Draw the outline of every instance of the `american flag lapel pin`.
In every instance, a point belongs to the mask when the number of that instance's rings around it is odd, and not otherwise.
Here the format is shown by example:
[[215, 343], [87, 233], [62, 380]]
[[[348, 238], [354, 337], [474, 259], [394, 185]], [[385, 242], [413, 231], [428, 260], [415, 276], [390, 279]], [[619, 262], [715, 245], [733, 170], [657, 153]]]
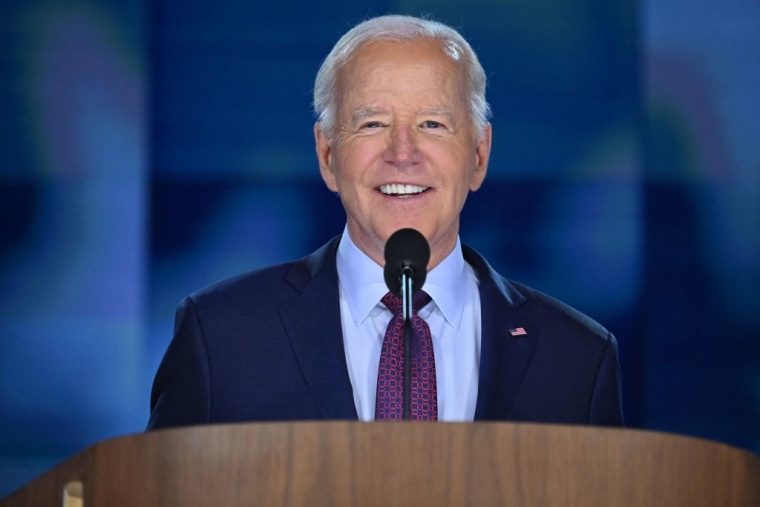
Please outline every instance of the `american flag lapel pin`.
[[512, 337], [527, 336], [527, 332], [524, 327], [516, 327], [514, 328], [509, 328], [509, 332]]

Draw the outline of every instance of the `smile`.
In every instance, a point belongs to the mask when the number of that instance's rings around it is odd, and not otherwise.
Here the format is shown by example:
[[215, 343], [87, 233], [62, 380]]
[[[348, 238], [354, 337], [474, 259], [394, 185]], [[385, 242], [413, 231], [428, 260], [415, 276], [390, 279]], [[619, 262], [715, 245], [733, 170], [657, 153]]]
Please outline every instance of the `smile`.
[[387, 184], [379, 186], [378, 188], [380, 192], [386, 195], [390, 195], [402, 198], [408, 198], [426, 191], [431, 187], [426, 187], [408, 184]]

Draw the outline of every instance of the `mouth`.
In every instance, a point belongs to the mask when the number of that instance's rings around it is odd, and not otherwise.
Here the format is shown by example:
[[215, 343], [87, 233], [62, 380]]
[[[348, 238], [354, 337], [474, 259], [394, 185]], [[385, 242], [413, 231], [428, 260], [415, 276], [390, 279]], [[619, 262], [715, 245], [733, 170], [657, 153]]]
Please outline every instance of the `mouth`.
[[404, 199], [413, 197], [428, 191], [431, 187], [427, 187], [409, 184], [397, 184], [388, 184], [382, 185], [377, 188], [380, 192], [386, 195]]

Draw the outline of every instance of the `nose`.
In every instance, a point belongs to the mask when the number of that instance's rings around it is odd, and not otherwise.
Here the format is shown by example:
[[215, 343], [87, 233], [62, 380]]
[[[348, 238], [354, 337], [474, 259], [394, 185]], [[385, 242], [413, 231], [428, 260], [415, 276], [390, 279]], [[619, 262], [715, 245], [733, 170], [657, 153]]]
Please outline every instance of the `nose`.
[[410, 165], [418, 164], [422, 158], [418, 148], [416, 134], [413, 127], [407, 124], [397, 124], [392, 127], [390, 132], [388, 149], [386, 151], [386, 162], [395, 165], [399, 168], [403, 168]]

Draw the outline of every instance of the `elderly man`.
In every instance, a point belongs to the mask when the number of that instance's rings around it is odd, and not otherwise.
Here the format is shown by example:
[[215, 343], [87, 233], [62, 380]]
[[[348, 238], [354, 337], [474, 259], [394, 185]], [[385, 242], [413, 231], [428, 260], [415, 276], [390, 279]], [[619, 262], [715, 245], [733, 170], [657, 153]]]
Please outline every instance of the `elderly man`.
[[404, 16], [384, 16], [362, 22], [343, 36], [326, 58], [315, 80], [314, 105], [319, 118], [314, 128], [318, 163], [327, 188], [339, 194], [347, 216], [345, 231], [316, 252], [300, 260], [237, 276], [202, 290], [185, 299], [178, 309], [174, 337], [158, 370], [152, 392], [149, 428], [218, 422], [319, 419], [394, 419], [387, 402], [390, 331], [400, 311], [389, 298], [383, 275], [384, 249], [389, 237], [400, 228], [416, 228], [429, 243], [430, 256], [422, 306], [413, 308], [414, 319], [425, 332], [414, 332], [416, 352], [427, 350], [427, 360], [414, 366], [414, 385], [425, 383], [424, 408], [412, 418], [448, 421], [499, 420], [622, 425], [618, 356], [615, 337], [592, 320], [556, 300], [498, 275], [477, 252], [459, 243], [459, 216], [468, 194], [479, 189], [486, 175], [491, 145], [484, 72], [470, 45], [454, 30], [437, 22]]

